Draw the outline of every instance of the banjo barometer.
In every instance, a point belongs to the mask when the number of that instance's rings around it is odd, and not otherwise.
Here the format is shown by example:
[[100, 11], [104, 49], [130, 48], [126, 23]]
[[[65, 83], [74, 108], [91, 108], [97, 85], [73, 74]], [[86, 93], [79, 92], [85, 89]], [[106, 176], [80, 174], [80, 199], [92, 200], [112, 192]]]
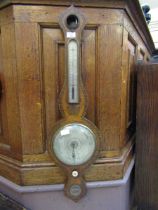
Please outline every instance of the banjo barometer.
[[59, 24], [63, 31], [65, 40], [65, 81], [63, 87], [61, 91], [59, 100], [60, 102], [59, 106], [63, 119], [57, 122], [52, 131], [49, 141], [49, 152], [55, 161], [64, 171], [67, 177], [67, 181], [64, 190], [66, 195], [73, 200], [77, 201], [86, 194], [86, 186], [84, 178], [84, 173], [87, 168], [94, 162], [97, 156], [99, 148], [99, 134], [98, 130], [95, 125], [84, 117], [86, 113], [86, 109], [87, 105], [85, 92], [81, 76], [81, 45], [82, 33], [86, 23], [84, 16], [80, 12], [80, 11], [73, 6], [71, 6], [60, 16], [59, 20]]

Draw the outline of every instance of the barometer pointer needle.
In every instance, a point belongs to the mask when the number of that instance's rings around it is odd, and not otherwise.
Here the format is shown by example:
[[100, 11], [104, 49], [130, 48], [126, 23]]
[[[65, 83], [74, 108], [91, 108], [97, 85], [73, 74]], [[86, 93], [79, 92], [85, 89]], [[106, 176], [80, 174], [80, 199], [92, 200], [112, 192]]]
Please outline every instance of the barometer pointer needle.
[[72, 154], [72, 158], [75, 159], [75, 145], [76, 144], [72, 143], [72, 147], [73, 149]]

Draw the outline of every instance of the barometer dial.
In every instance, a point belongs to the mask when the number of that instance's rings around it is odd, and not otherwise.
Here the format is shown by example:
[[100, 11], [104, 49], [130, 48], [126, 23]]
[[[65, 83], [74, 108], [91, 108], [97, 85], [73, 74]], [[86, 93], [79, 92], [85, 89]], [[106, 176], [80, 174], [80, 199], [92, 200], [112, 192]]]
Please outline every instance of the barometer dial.
[[87, 126], [77, 123], [71, 123], [73, 124], [65, 125], [65, 126], [58, 129], [55, 134], [53, 138], [52, 150], [54, 150], [54, 152], [58, 160], [67, 165], [74, 166], [80, 165], [86, 163], [93, 155], [95, 151], [96, 145], [96, 139], [95, 135]]

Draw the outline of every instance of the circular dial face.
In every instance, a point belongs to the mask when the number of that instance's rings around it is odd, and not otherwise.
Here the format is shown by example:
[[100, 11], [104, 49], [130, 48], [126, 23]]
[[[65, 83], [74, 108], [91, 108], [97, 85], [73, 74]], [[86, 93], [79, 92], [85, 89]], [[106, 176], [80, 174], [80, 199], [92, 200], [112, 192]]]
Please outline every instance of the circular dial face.
[[83, 164], [89, 160], [93, 155], [95, 150], [96, 144], [96, 137], [94, 133], [86, 126], [78, 123], [72, 123], [58, 129], [54, 136], [52, 140], [54, 140], [52, 145], [52, 149], [53, 149], [56, 156], [60, 161], [67, 165], [79, 165]]

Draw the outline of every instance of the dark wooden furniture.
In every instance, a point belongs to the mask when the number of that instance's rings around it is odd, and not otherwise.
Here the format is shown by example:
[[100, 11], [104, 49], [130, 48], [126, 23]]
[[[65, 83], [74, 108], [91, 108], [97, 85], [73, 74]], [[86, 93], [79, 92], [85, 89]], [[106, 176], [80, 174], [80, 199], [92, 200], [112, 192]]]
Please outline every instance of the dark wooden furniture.
[[136, 155], [136, 192], [135, 196], [137, 205], [139, 210], [158, 210], [158, 64], [150, 64], [148, 65], [140, 65], [138, 69], [138, 85], [137, 108], [137, 122]]
[[13, 200], [4, 195], [0, 193], [0, 209], [3, 210], [28, 210]]
[[85, 116], [97, 126], [101, 134], [101, 146], [100, 155], [97, 161], [87, 172], [85, 177], [87, 181], [121, 179], [124, 175], [129, 163], [133, 156], [132, 152], [135, 133], [135, 64], [138, 58], [147, 62], [154, 48], [152, 40], [139, 4], [137, 0], [130, 1], [120, 0], [95, 0], [91, 1], [48, 0], [43, 1], [39, 0], [8, 0], [0, 2], [0, 78], [2, 86], [2, 94], [0, 104], [0, 174], [16, 183], [23, 185], [61, 183], [66, 179], [61, 169], [55, 165], [47, 151], [48, 137], [51, 132], [54, 125], [61, 117], [58, 105], [59, 94], [63, 84], [64, 67], [65, 63], [64, 58], [64, 38], [63, 33], [59, 25], [59, 17], [72, 3], [82, 12], [86, 19], [86, 26], [84, 30], [82, 41], [82, 78], [87, 91], [88, 108]]

